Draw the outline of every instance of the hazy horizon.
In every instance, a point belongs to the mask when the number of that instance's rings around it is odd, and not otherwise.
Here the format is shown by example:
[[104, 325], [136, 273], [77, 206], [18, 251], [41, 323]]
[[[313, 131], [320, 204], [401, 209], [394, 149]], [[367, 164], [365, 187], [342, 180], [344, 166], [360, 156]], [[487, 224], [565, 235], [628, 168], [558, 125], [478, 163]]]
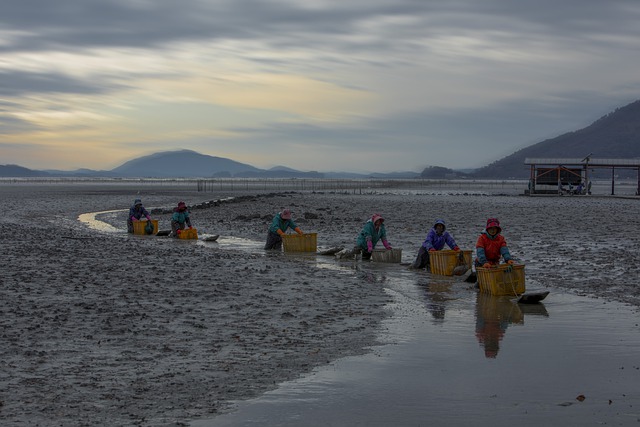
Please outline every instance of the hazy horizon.
[[531, 4], [506, 0], [431, 2], [368, 0], [340, 2], [334, 0], [247, 2], [225, 0], [137, 1], [32, 0], [5, 4], [0, 19], [0, 74], [0, 162], [39, 170], [112, 169], [131, 159], [158, 152], [187, 149], [268, 169], [281, 164], [298, 170], [372, 172], [419, 171], [431, 165], [457, 169], [479, 168], [543, 140], [583, 128], [604, 115], [639, 99], [640, 3], [630, 0], [568, 0], [561, 3], [544, 0]]

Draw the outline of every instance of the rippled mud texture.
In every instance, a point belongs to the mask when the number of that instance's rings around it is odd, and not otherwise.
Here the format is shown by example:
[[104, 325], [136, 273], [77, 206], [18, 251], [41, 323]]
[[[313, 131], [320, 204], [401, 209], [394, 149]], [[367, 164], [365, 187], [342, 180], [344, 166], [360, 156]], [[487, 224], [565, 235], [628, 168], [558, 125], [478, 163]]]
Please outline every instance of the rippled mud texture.
[[[287, 206], [303, 230], [318, 233], [319, 247], [351, 246], [363, 222], [375, 211], [384, 215], [391, 244], [403, 249], [403, 262], [411, 261], [433, 220], [443, 217], [462, 248], [471, 248], [488, 215], [500, 217], [512, 253], [527, 265], [527, 275], [538, 288], [554, 287], [639, 305], [640, 299], [635, 280], [638, 276], [638, 200], [603, 198], [536, 198], [476, 195], [283, 193], [247, 195], [222, 203], [204, 203], [234, 194], [197, 193], [188, 188], [137, 187], [97, 185], [39, 186], [0, 184], [3, 218], [0, 224], [3, 267], [0, 271], [0, 342], [0, 422], [15, 425], [169, 425], [223, 411], [229, 400], [250, 398], [339, 357], [361, 353], [375, 343], [376, 329], [387, 312], [384, 283], [362, 276], [346, 262], [327, 268], [334, 260], [263, 253], [262, 247], [272, 215]], [[169, 210], [181, 199], [192, 205], [192, 218], [201, 235], [220, 234], [220, 243], [184, 242], [167, 238], [126, 235], [125, 212], [106, 213], [101, 218], [122, 232], [97, 232], [77, 220], [81, 213], [127, 209], [134, 198], [140, 196], [164, 229], [169, 228]], [[222, 242], [241, 242], [237, 250]]]

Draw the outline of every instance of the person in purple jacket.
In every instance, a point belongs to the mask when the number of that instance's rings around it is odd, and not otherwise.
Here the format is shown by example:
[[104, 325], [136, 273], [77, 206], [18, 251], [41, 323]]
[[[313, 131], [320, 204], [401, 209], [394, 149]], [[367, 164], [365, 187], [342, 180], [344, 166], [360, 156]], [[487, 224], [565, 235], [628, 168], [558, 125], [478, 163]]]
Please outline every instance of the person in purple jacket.
[[129, 214], [127, 220], [127, 227], [128, 233], [133, 233], [134, 229], [133, 222], [141, 220], [142, 217], [146, 217], [147, 221], [151, 221], [151, 219], [148, 211], [143, 207], [141, 199], [135, 199], [133, 204], [129, 210]]
[[443, 219], [437, 219], [434, 225], [428, 233], [425, 240], [421, 246], [415, 261], [412, 265], [412, 268], [417, 269], [430, 268], [429, 251], [438, 251], [444, 249], [445, 244], [450, 248], [456, 251], [460, 250], [451, 234], [446, 231], [446, 225]]

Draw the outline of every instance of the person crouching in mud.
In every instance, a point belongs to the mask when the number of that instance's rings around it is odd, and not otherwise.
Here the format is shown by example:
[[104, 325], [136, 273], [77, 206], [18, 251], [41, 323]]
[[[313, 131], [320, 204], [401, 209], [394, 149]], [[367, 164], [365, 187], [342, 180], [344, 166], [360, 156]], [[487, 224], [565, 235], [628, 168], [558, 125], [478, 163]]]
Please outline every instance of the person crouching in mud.
[[489, 268], [497, 266], [500, 262], [501, 256], [508, 265], [515, 264], [515, 260], [513, 260], [510, 253], [505, 239], [501, 234], [500, 221], [496, 218], [488, 218], [485, 230], [478, 238], [476, 245], [476, 254], [475, 267]]
[[458, 251], [460, 250], [451, 234], [446, 231], [446, 225], [443, 219], [437, 219], [435, 223], [428, 233], [425, 240], [421, 246], [415, 261], [411, 267], [415, 269], [430, 268], [430, 259], [429, 252], [438, 251], [444, 249], [445, 244], [454, 251]]
[[386, 238], [386, 230], [384, 224], [384, 218], [378, 214], [374, 214], [371, 219], [366, 222], [357, 238], [356, 248], [354, 248], [354, 252], [361, 252], [363, 260], [369, 260], [378, 241], [382, 241], [383, 246], [388, 250], [392, 249]]
[[139, 221], [142, 217], [146, 217], [147, 221], [152, 221], [148, 211], [143, 207], [141, 199], [135, 199], [134, 203], [130, 208], [128, 217], [127, 222], [127, 229], [128, 233], [134, 233], [134, 221]]
[[177, 238], [179, 235], [187, 226], [192, 230], [192, 226], [188, 209], [184, 201], [180, 201], [177, 207], [174, 209], [171, 221], [172, 236]]
[[281, 250], [282, 246], [282, 237], [290, 227], [292, 229], [301, 236], [304, 232], [298, 227], [292, 219], [290, 210], [286, 209], [275, 215], [269, 228], [267, 239], [264, 250]]

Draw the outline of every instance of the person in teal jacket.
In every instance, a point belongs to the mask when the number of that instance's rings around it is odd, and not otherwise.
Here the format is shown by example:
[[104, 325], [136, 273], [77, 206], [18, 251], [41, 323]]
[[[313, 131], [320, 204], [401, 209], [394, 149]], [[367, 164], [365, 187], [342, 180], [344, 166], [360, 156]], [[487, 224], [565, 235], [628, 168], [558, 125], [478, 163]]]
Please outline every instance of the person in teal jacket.
[[269, 228], [268, 232], [267, 241], [265, 245], [265, 250], [281, 250], [282, 246], [282, 235], [284, 235], [289, 227], [299, 234], [303, 234], [302, 230], [300, 229], [292, 219], [291, 213], [289, 209], [286, 209], [275, 215]]
[[177, 206], [174, 210], [171, 221], [172, 233], [173, 236], [176, 237], [188, 226], [191, 230], [192, 225], [187, 207], [184, 201], [180, 201]]
[[372, 253], [378, 241], [382, 241], [382, 243], [387, 250], [392, 249], [386, 238], [386, 230], [384, 224], [384, 218], [378, 214], [374, 214], [371, 219], [366, 222], [357, 238], [356, 250], [361, 252], [363, 261], [371, 258]]

